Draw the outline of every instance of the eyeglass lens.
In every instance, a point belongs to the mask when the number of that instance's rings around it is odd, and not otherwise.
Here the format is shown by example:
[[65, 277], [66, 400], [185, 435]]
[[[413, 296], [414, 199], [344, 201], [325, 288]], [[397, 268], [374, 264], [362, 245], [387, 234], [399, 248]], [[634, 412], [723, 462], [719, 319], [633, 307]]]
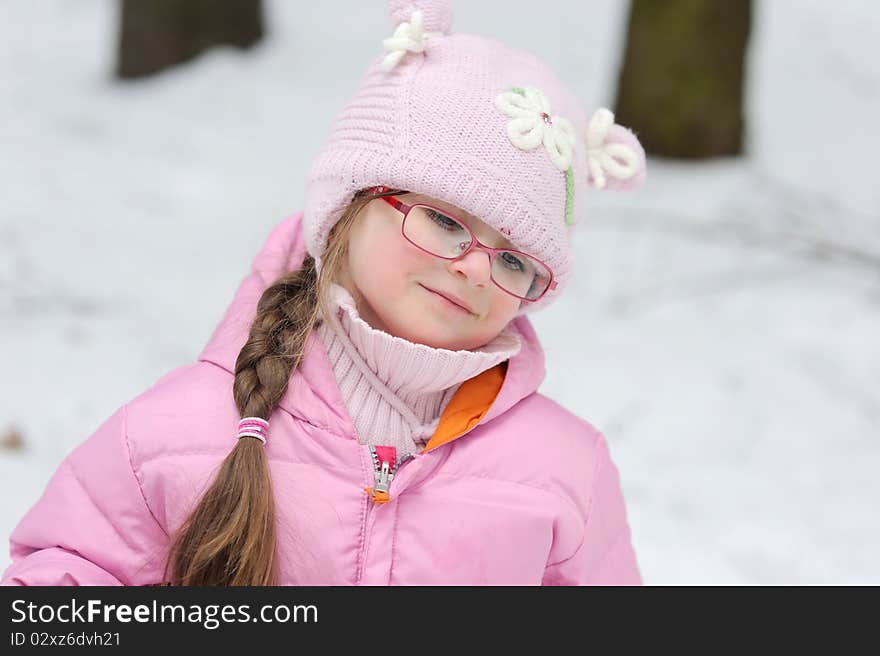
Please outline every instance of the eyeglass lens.
[[[455, 258], [468, 249], [471, 243], [471, 237], [467, 229], [454, 219], [426, 206], [415, 205], [410, 208], [402, 230], [406, 237], [415, 244], [436, 256], [449, 259]], [[497, 252], [492, 260], [491, 274], [494, 281], [498, 286], [519, 297], [531, 300], [538, 298], [546, 289], [550, 282], [551, 273], [543, 264], [533, 258], [522, 253], [506, 251]]]

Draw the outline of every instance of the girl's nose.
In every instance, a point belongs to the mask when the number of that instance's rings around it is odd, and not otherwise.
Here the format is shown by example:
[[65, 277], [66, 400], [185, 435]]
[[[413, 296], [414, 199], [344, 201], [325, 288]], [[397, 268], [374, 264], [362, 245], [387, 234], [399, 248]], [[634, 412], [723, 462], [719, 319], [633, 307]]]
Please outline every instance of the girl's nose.
[[490, 260], [489, 254], [478, 249], [474, 249], [463, 258], [450, 262], [451, 271], [463, 273], [471, 282], [478, 284], [487, 284], [491, 281]]

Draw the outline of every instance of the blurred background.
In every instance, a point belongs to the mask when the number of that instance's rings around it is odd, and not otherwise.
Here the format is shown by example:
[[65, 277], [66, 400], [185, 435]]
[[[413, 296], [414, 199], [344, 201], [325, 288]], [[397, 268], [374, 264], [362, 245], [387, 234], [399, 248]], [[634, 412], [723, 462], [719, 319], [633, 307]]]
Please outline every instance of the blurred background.
[[[880, 103], [880, 5], [870, 0], [733, 0], [545, 0], [539, 4], [455, 1], [453, 29], [493, 37], [542, 57], [581, 99], [588, 113], [604, 105], [639, 136], [649, 155], [647, 184], [633, 194], [593, 193], [588, 221], [575, 232], [579, 271], [559, 302], [531, 318], [547, 354], [547, 376], [541, 391], [605, 432], [621, 476], [636, 551], [646, 584], [880, 584], [880, 242], [880, 186], [876, 181]], [[116, 410], [172, 369], [195, 361], [272, 227], [302, 207], [306, 171], [339, 113], [393, 28], [382, 0], [338, 0], [323, 14], [314, 5], [290, 1], [32, 0], [0, 3], [0, 357], [4, 372], [0, 404], [0, 532], [4, 541], [67, 454]], [[10, 563], [4, 542], [0, 570]]]

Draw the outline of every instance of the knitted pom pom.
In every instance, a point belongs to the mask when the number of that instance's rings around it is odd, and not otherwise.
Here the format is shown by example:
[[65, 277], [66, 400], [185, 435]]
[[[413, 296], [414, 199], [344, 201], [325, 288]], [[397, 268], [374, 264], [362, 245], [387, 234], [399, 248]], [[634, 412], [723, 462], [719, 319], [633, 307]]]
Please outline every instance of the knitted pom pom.
[[646, 175], [646, 158], [644, 150], [634, 133], [623, 126], [614, 123], [614, 114], [605, 108], [601, 108], [592, 115], [585, 137], [588, 163], [588, 181], [591, 186], [600, 189], [625, 191], [637, 188], [644, 182]]
[[452, 13], [451, 0], [388, 0], [388, 6], [392, 21], [395, 28], [402, 23], [410, 21], [414, 11], [422, 11], [424, 23], [423, 28], [426, 32], [438, 32], [449, 35], [452, 25]]

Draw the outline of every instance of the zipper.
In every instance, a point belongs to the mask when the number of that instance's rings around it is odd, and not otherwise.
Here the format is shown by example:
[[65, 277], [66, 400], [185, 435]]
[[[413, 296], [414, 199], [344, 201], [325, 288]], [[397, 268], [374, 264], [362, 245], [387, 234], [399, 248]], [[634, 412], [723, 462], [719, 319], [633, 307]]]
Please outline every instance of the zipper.
[[392, 446], [380, 446], [368, 445], [369, 452], [372, 463], [374, 486], [363, 488], [367, 495], [361, 530], [363, 542], [358, 559], [358, 566], [356, 576], [356, 584], [360, 584], [363, 578], [369, 541], [367, 536], [371, 517], [375, 506], [390, 502], [390, 485], [401, 464], [413, 458], [411, 453], [401, 459], [397, 458], [396, 448]]
[[407, 454], [402, 458], [397, 458], [396, 447], [390, 446], [380, 446], [368, 445], [373, 465], [375, 483], [373, 487], [364, 488], [375, 504], [384, 504], [390, 501], [389, 487], [400, 466], [404, 463], [413, 458], [412, 454]]

